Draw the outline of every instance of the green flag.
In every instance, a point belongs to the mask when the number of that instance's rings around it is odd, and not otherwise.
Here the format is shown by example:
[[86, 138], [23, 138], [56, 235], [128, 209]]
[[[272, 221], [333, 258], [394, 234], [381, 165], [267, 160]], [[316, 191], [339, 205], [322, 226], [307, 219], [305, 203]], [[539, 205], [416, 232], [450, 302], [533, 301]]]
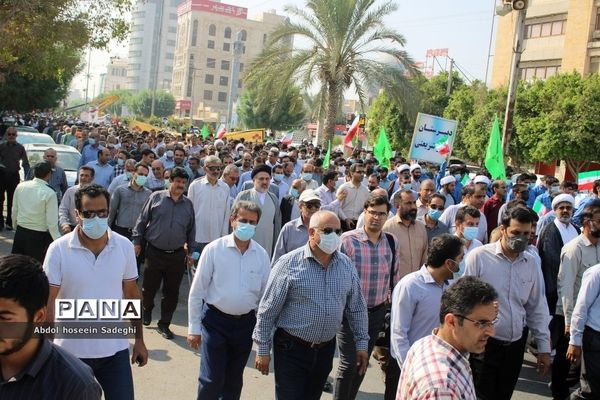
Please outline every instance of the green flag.
[[492, 128], [486, 153], [484, 165], [490, 173], [493, 179], [499, 179], [506, 180], [505, 169], [503, 157], [503, 153], [501, 141], [499, 123], [496, 115]]
[[385, 131], [383, 125], [380, 130], [378, 141], [374, 147], [374, 154], [379, 163], [380, 166], [384, 166], [389, 169], [390, 167], [390, 159], [392, 155], [392, 150]]
[[203, 139], [206, 139], [210, 134], [206, 124], [204, 124], [201, 130], [201, 135]]
[[328, 149], [326, 154], [323, 160], [323, 163], [322, 168], [325, 170], [329, 169], [330, 164], [331, 148], [331, 141], [329, 141], [328, 144]]

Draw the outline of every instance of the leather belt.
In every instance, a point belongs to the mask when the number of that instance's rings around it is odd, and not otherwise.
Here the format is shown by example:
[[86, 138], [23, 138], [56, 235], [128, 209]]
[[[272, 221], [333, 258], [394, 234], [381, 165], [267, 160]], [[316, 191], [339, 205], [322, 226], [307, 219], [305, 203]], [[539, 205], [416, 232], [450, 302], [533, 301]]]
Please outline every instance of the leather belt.
[[238, 320], [252, 315], [256, 312], [252, 309], [250, 312], [240, 315], [233, 315], [225, 313], [214, 306], [210, 304], [207, 304], [207, 307], [211, 310], [220, 315], [227, 318]]
[[314, 349], [319, 349], [331, 344], [335, 337], [328, 341], [319, 343], [309, 342], [295, 336], [289, 333], [283, 329], [282, 328], [278, 328], [278, 332], [283, 336], [288, 338], [296, 342], [297, 343], [309, 348]]
[[375, 312], [384, 307], [386, 303], [384, 302], [381, 303], [381, 304], [371, 307], [368, 308], [368, 312], [371, 313]]
[[167, 250], [161, 249], [155, 246], [150, 243], [148, 243], [149, 246], [158, 251], [168, 254], [173, 254], [179, 251], [183, 251], [183, 247], [181, 247], [177, 249], [171, 250]]

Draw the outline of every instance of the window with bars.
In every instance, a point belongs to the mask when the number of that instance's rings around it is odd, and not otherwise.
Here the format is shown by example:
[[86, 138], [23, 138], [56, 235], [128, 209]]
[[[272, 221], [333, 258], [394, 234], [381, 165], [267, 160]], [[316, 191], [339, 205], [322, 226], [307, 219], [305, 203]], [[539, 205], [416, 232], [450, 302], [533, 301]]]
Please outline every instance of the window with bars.
[[528, 39], [561, 35], [565, 33], [566, 20], [561, 20], [559, 21], [548, 22], [542, 23], [532, 24], [526, 25], [525, 30], [525, 37]]
[[227, 98], [227, 93], [223, 92], [219, 92], [218, 95], [218, 101], [221, 102], [226, 102]]

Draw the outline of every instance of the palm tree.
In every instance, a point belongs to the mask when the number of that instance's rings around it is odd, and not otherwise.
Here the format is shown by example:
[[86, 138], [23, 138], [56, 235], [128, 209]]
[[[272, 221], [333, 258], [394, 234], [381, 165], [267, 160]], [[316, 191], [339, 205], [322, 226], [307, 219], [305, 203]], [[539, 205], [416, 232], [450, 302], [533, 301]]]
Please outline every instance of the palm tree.
[[[404, 50], [405, 40], [402, 35], [384, 26], [383, 19], [398, 8], [389, 0], [380, 5], [375, 5], [375, 0], [308, 0], [305, 8], [286, 6], [285, 10], [294, 20], [288, 19], [271, 33], [265, 49], [251, 64], [246, 74], [246, 82], [253, 82], [268, 86], [273, 96], [291, 80], [306, 90], [316, 85], [319, 89], [317, 98], [324, 102], [324, 127], [323, 142], [330, 140], [334, 133], [335, 121], [344, 91], [354, 85], [363, 109], [366, 99], [366, 89], [374, 84], [384, 88], [395, 99], [405, 104], [413, 96], [409, 76], [419, 74], [412, 60]], [[303, 43], [308, 42], [308, 46], [294, 49], [291, 45], [294, 35]], [[394, 62], [385, 62], [384, 57]]]

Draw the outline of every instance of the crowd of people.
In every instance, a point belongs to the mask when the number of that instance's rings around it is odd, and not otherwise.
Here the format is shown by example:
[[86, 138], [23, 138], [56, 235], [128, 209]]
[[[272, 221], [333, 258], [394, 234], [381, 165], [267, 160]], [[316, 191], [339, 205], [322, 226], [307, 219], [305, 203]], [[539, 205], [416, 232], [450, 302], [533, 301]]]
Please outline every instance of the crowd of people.
[[[0, 210], [6, 200], [7, 215], [0, 217], [1, 229], [14, 230], [13, 255], [0, 257], [0, 315], [8, 314], [8, 320], [28, 323], [17, 339], [0, 340], [0, 398], [17, 398], [40, 388], [62, 399], [81, 398], [132, 399], [134, 395], [130, 361], [144, 366], [149, 359], [141, 328], [154, 322], [165, 340], [175, 337], [169, 326], [178, 305], [179, 289], [187, 270], [193, 278], [188, 299], [188, 345], [201, 353], [197, 399], [237, 399], [242, 395], [242, 375], [253, 345], [257, 346], [255, 366], [265, 376], [273, 369], [277, 399], [318, 399], [327, 387], [336, 348], [340, 359], [333, 383], [333, 399], [356, 399], [371, 356], [379, 360], [384, 377], [384, 399], [511, 399], [527, 348], [536, 356], [539, 375], [551, 372], [552, 398], [600, 398], [598, 354], [600, 339], [600, 180], [593, 183], [593, 192], [575, 200], [578, 184], [524, 172], [515, 181], [493, 180], [485, 170], [472, 177], [465, 165], [420, 165], [395, 156], [384, 166], [366, 149], [326, 152], [312, 144], [254, 143], [157, 132], [132, 132], [120, 126], [97, 126], [54, 121], [43, 129], [55, 142], [75, 147], [81, 154], [77, 184], [66, 188], [56, 151], [46, 150], [43, 161], [31, 167], [15, 126], [7, 127], [0, 149]], [[142, 316], [131, 324], [137, 328], [131, 353], [127, 338], [111, 339], [56, 337], [53, 343], [33, 333], [32, 325], [55, 322], [54, 299], [106, 299], [142, 299]], [[162, 284], [160, 316], [153, 315], [155, 296]], [[18, 183], [21, 166], [29, 180]]]

